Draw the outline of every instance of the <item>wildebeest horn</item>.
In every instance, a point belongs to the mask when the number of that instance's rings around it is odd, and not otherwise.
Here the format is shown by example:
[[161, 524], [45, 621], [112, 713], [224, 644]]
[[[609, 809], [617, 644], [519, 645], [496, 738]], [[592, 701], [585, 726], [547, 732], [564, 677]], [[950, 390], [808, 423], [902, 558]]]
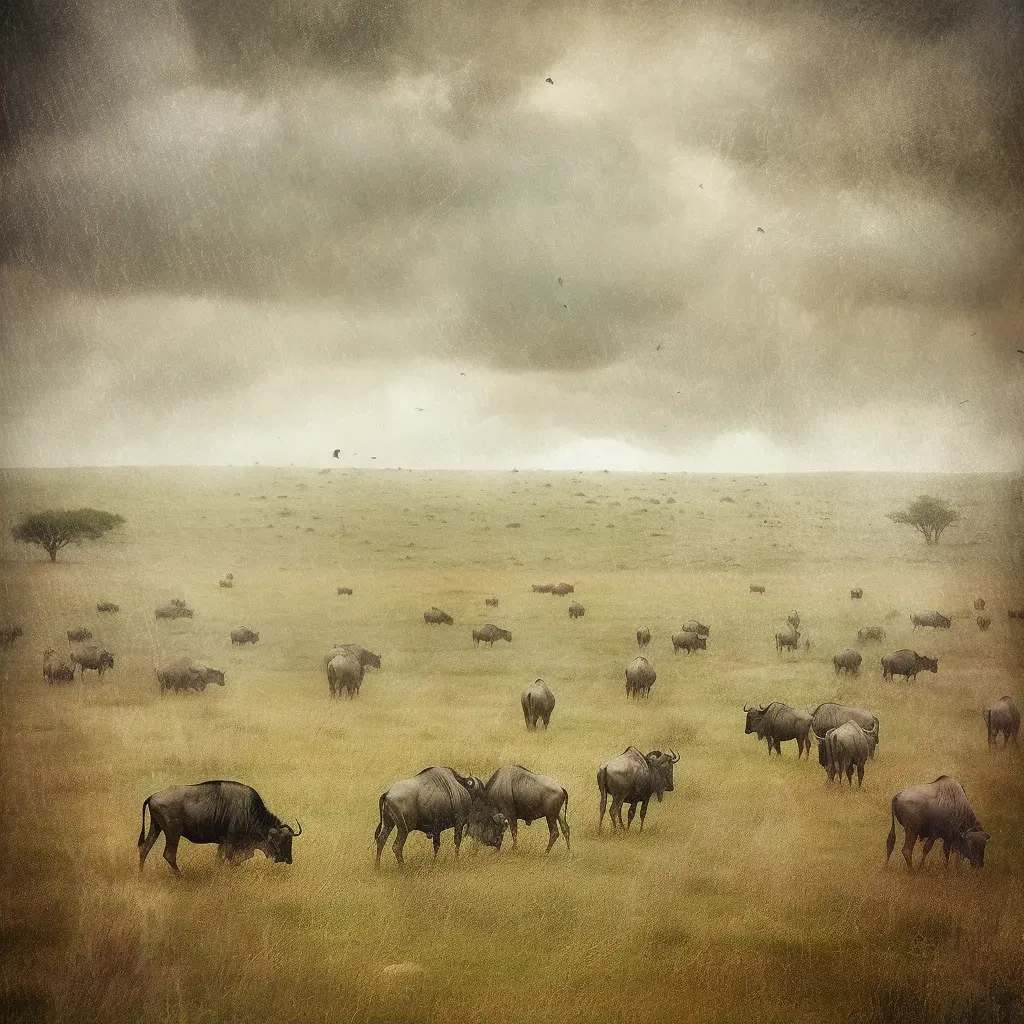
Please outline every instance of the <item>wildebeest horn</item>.
[[743, 709], [745, 713], [751, 711], [749, 710], [753, 710], [753, 708], [748, 706], [745, 704]]
[[288, 826], [291, 833], [294, 838], [302, 834], [302, 827], [300, 822], [296, 818], [296, 823], [298, 827], [298, 831], [296, 831], [289, 826]]
[[680, 759], [680, 755], [669, 749], [670, 760], [672, 764], [677, 763]]

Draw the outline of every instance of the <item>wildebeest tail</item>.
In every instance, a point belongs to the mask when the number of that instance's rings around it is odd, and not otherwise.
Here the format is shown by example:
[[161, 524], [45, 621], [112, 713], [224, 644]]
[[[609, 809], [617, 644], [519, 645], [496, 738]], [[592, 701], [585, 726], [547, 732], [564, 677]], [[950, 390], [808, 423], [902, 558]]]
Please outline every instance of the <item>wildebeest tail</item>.
[[532, 709], [533, 700], [532, 693], [527, 692], [523, 704], [524, 717], [528, 727], [531, 723], [533, 708]]
[[140, 847], [144, 844], [145, 838], [145, 825], [146, 809], [149, 805], [151, 799], [147, 797], [142, 806], [142, 811], [141, 828], [138, 843]]
[[896, 840], [895, 817], [896, 796], [894, 796], [891, 805], [891, 827], [890, 832], [887, 838], [886, 847], [887, 852], [886, 857], [886, 863], [889, 859], [895, 846]]
[[379, 809], [379, 820], [378, 825], [375, 831], [375, 840], [379, 839], [383, 831], [384, 826], [383, 819], [383, 809], [387, 794], [386, 792], [380, 796], [378, 805]]

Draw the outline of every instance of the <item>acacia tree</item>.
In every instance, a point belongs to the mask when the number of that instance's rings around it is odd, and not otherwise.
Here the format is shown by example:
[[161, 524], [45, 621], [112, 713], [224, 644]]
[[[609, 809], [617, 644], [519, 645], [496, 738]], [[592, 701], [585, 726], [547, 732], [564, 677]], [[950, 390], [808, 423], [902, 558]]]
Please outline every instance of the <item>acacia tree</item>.
[[948, 526], [958, 523], [961, 519], [961, 514], [942, 499], [923, 494], [913, 501], [904, 509], [889, 513], [887, 517], [894, 523], [912, 525], [923, 534], [927, 544], [937, 544], [942, 533]]
[[51, 510], [26, 515], [11, 531], [15, 540], [38, 545], [48, 552], [52, 562], [56, 562], [57, 552], [69, 544], [79, 542], [84, 539], [98, 539], [111, 530], [125, 522], [123, 516], [90, 508], [83, 508], [75, 510]]

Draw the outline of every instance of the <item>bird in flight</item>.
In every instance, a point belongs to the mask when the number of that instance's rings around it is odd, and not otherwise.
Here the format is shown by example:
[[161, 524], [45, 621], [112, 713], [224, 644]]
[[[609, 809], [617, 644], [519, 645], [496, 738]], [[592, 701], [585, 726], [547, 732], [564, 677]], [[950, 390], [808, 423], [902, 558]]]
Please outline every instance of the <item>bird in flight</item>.
[[416, 407], [415, 411], [420, 412], [426, 411], [423, 409], [425, 408], [420, 407]]
[[701, 189], [703, 189], [703, 185], [702, 183], [697, 186]]
[[660, 344], [659, 343], [656, 347], [656, 351], [661, 351], [663, 346]]
[[333, 452], [333, 457], [335, 458], [339, 458], [340, 450], [341, 449], [335, 449]]
[[566, 304], [563, 304], [563, 308], [567, 310], [568, 308]]
[[764, 234], [764, 230], [760, 226], [757, 228], [757, 232], [760, 233]]
[[466, 376], [466, 373], [464, 372], [460, 372], [461, 377], [462, 376]]
[[562, 286], [563, 284], [563, 279], [560, 277], [558, 277], [557, 280], [559, 285]]
[[552, 78], [549, 77], [545, 79], [545, 80], [547, 84], [554, 84]]

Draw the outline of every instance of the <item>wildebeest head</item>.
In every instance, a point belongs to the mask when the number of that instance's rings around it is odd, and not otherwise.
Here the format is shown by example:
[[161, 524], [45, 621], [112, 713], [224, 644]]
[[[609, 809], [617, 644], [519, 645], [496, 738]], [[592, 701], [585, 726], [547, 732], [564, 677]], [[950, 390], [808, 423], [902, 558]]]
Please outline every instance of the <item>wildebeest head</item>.
[[966, 831], [960, 834], [954, 842], [953, 847], [963, 856], [967, 858], [973, 868], [983, 868], [986, 843], [991, 837], [989, 833], [978, 828]]
[[210, 685], [210, 683], [222, 686], [225, 685], [225, 676], [223, 670], [207, 669], [205, 682]]
[[664, 753], [654, 749], [646, 755], [646, 759], [652, 771], [652, 775], [655, 788], [654, 792], [660, 803], [664, 792], [672, 792], [674, 788], [674, 764], [679, 761], [679, 756], [671, 751]]
[[286, 823], [269, 829], [266, 842], [262, 846], [263, 852], [274, 862], [292, 864], [292, 839], [302, 834], [301, 824], [297, 821], [298, 831], [294, 830]]
[[921, 669], [936, 673], [939, 660], [925, 656], [920, 656], [919, 660]]
[[466, 830], [468, 835], [487, 846], [500, 851], [505, 831], [508, 827], [508, 822], [504, 814], [496, 810], [488, 802], [482, 801], [475, 804], [467, 818]]
[[100, 652], [99, 659], [99, 665], [110, 668], [114, 668], [114, 660], [113, 655], [109, 652], [105, 650]]
[[767, 706], [757, 707], [750, 707], [744, 706], [744, 710], [746, 714], [745, 734], [750, 734], [757, 731], [764, 714], [767, 710]]

